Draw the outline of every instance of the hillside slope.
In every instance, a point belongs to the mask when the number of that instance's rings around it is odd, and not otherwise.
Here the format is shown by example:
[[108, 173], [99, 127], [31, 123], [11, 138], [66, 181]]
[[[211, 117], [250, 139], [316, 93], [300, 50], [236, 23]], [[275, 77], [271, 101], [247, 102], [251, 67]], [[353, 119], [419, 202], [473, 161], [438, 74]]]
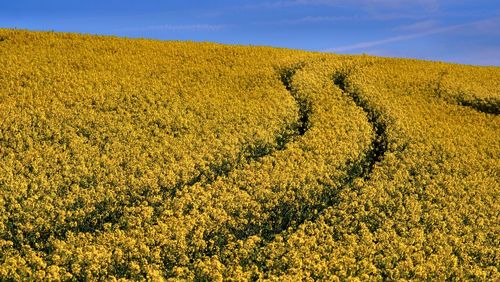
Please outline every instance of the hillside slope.
[[204, 43], [174, 42], [0, 29], [0, 238], [0, 280], [108, 280], [112, 279], [185, 280], [312, 280], [333, 281], [351, 278], [382, 280], [414, 279], [437, 280], [453, 279], [500, 280], [500, 203], [500, 68], [465, 66], [412, 60], [326, 54], [262, 47], [243, 47]]

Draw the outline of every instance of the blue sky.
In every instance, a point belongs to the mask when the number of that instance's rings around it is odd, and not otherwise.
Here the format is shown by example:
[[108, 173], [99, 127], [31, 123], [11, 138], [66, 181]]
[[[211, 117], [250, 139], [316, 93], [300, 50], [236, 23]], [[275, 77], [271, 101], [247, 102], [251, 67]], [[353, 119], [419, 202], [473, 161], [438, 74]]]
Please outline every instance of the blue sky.
[[61, 0], [12, 0], [0, 0], [0, 27], [61, 31], [174, 40], [210, 41], [224, 43], [250, 45], [263, 45], [319, 51], [354, 54], [369, 54], [396, 57], [408, 57], [468, 64], [500, 66], [500, 0], [378, 0], [334, 0], [228, 1], [163, 1], [95, 0], [83, 1]]

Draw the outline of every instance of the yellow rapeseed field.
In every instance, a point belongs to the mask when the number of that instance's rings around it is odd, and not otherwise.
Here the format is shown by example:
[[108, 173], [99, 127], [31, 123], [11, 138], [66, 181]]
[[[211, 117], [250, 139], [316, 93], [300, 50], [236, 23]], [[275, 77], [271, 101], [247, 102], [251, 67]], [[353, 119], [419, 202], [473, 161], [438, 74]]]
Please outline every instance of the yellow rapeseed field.
[[0, 29], [0, 281], [184, 280], [193, 281], [257, 281], [461, 280], [500, 281], [500, 68], [457, 65], [425, 61], [364, 56], [346, 56], [264, 47], [225, 46], [220, 44], [146, 40], [61, 33]]

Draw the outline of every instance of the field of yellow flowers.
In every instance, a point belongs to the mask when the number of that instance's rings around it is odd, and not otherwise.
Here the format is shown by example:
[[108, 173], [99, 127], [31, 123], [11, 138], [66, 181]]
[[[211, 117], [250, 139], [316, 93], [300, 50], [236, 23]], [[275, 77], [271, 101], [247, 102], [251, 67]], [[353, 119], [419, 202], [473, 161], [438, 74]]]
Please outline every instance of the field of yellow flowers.
[[326, 54], [266, 47], [229, 46], [220, 44], [146, 40], [61, 33], [0, 29], [0, 280], [62, 281], [129, 280], [247, 281], [444, 280], [500, 281], [500, 68], [466, 66], [406, 59]]

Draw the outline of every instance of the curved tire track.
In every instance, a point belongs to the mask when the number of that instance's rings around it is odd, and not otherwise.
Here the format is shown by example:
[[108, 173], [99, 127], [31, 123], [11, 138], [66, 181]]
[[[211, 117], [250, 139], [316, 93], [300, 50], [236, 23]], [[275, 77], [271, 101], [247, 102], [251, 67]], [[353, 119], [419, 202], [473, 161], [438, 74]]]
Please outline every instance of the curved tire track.
[[[351, 91], [348, 84], [348, 72], [344, 72], [336, 71], [332, 78], [334, 84], [338, 87], [346, 94], [353, 99], [357, 107], [360, 107], [365, 113], [375, 135], [371, 143], [370, 149], [365, 153], [365, 157], [351, 164], [349, 170], [348, 177], [342, 180], [341, 188], [334, 191], [324, 183], [318, 182], [319, 185], [326, 186], [325, 193], [319, 196], [320, 199], [326, 199], [325, 201], [314, 206], [305, 206], [300, 210], [318, 210], [317, 215], [313, 215], [309, 217], [296, 218], [293, 228], [298, 226], [307, 220], [313, 220], [319, 216], [325, 209], [338, 203], [337, 195], [343, 189], [347, 187], [352, 187], [355, 180], [361, 178], [364, 180], [369, 180], [375, 165], [383, 160], [385, 154], [388, 150], [388, 138], [386, 134], [387, 126], [381, 119], [381, 114], [372, 107], [367, 100], [363, 99], [357, 91]], [[301, 108], [301, 125], [304, 131], [309, 128], [309, 118], [311, 101], [307, 101], [299, 100], [296, 89], [292, 87], [293, 76], [299, 68], [286, 69], [281, 76], [282, 81], [285, 87], [296, 100]], [[291, 227], [290, 220], [287, 224], [273, 229], [270, 235], [266, 236], [265, 240], [270, 240], [276, 235]], [[285, 207], [283, 210], [288, 211]], [[287, 213], [286, 217], [290, 217]]]
[[184, 183], [178, 183], [172, 193], [172, 197], [175, 197], [176, 192], [184, 186], [193, 186], [198, 183], [208, 184], [212, 184], [220, 177], [226, 176], [232, 171], [240, 167], [249, 162], [256, 161], [261, 158], [274, 152], [284, 150], [286, 145], [305, 133], [308, 130], [310, 109], [304, 102], [299, 100], [291, 86], [291, 82], [290, 77], [293, 76], [298, 69], [302, 68], [303, 64], [299, 64], [296, 68], [284, 68], [279, 72], [280, 78], [283, 84], [297, 103], [299, 110], [299, 120], [286, 126], [282, 132], [278, 133], [274, 143], [262, 144], [255, 144], [249, 145], [242, 150], [237, 158], [238, 160], [233, 164], [226, 162], [210, 165], [210, 170], [206, 171], [201, 171], [199, 175]]
[[368, 180], [373, 169], [374, 165], [382, 160], [384, 155], [387, 150], [388, 140], [386, 133], [387, 129], [387, 125], [381, 120], [381, 114], [372, 107], [367, 100], [363, 99], [359, 93], [355, 90], [352, 90], [349, 84], [348, 77], [350, 74], [346, 71], [336, 71], [332, 77], [333, 83], [338, 87], [346, 94], [352, 98], [356, 105], [362, 109], [366, 114], [368, 121], [371, 124], [376, 137], [372, 141], [371, 149], [368, 153], [366, 159], [364, 160], [363, 175], [358, 176]]
[[499, 115], [500, 113], [500, 99], [490, 98], [480, 99], [478, 98], [471, 100], [459, 97], [458, 97], [454, 99], [458, 105], [471, 108], [475, 110], [483, 113], [495, 115]]
[[433, 83], [432, 91], [436, 97], [442, 99], [448, 103], [454, 105], [462, 106], [467, 107], [479, 112], [496, 115], [500, 114], [500, 99], [494, 98], [495, 97], [484, 98], [472, 97], [468, 99], [465, 96], [463, 92], [454, 94], [449, 92], [442, 87], [442, 82], [445, 76], [449, 75], [449, 73], [445, 71], [439, 73], [438, 77]]
[[[387, 125], [382, 121], [381, 114], [377, 111], [355, 91], [350, 91], [348, 84], [348, 73], [336, 71], [332, 78], [334, 84], [342, 90], [342, 92], [352, 98], [356, 105], [364, 111], [375, 135], [369, 148], [361, 159], [346, 165], [349, 169], [346, 178], [340, 180], [340, 189], [336, 189], [318, 181], [317, 184], [326, 188], [318, 196], [319, 201], [313, 205], [303, 205], [299, 207], [287, 206], [287, 203], [276, 207], [268, 212], [273, 215], [269, 219], [269, 224], [258, 223], [244, 227], [244, 232], [233, 230], [236, 240], [244, 241], [254, 235], [259, 235], [262, 239], [258, 244], [259, 248], [263, 248], [274, 240], [276, 236], [285, 232], [294, 232], [302, 224], [306, 221], [313, 221], [320, 217], [326, 209], [334, 206], [340, 203], [339, 194], [342, 190], [352, 188], [356, 179], [369, 180], [372, 172], [376, 164], [382, 161], [387, 150], [388, 138], [386, 134]], [[310, 127], [309, 123], [310, 105], [313, 101], [306, 101], [298, 100], [297, 90], [292, 85], [293, 77], [299, 68], [289, 68], [281, 71], [280, 76], [283, 84], [301, 107], [301, 120], [299, 132], [305, 132]], [[216, 255], [221, 258], [224, 257], [224, 249], [222, 245], [221, 250], [217, 251], [214, 250], [206, 252], [209, 257]], [[216, 236], [207, 239], [216, 239], [218, 234], [213, 234]], [[277, 225], [269, 225], [272, 223], [280, 223]], [[256, 260], [255, 265], [260, 265]], [[312, 213], [313, 210], [318, 212]]]
[[[274, 143], [254, 144], [248, 145], [238, 154], [236, 163], [225, 161], [210, 164], [208, 170], [201, 171], [198, 175], [185, 182], [180, 182], [172, 187], [159, 187], [164, 199], [168, 198], [172, 199], [176, 197], [178, 192], [187, 187], [194, 186], [198, 184], [205, 185], [211, 184], [217, 181], [220, 177], [224, 177], [230, 174], [234, 170], [240, 168], [246, 164], [257, 160], [274, 152], [284, 150], [286, 145], [305, 133], [308, 129], [309, 117], [309, 112], [308, 108], [305, 104], [298, 102], [296, 96], [292, 95], [298, 105], [299, 111], [299, 119], [291, 124], [278, 133]], [[38, 230], [42, 237], [30, 236], [38, 240], [29, 243], [32, 247], [36, 249], [36, 241], [41, 240], [45, 241], [54, 236], [59, 239], [64, 239], [69, 231], [76, 233], [85, 232], [92, 233], [103, 231], [105, 223], [119, 224], [124, 214], [123, 209], [130, 202], [127, 198], [133, 198], [138, 196], [145, 199], [152, 196], [148, 194], [140, 195], [130, 195], [118, 202], [115, 202], [111, 199], [100, 201], [94, 204], [95, 210], [85, 216], [81, 219], [77, 219], [78, 224], [75, 226], [66, 225], [57, 227], [56, 229]], [[289, 92], [292, 93], [291, 85], [291, 81], [286, 81], [289, 77], [295, 73], [301, 66], [296, 68], [283, 70], [280, 74], [281, 80]], [[154, 206], [154, 212], [153, 218], [161, 213], [160, 206]], [[138, 200], [136, 198], [133, 202], [141, 203], [143, 199]]]

